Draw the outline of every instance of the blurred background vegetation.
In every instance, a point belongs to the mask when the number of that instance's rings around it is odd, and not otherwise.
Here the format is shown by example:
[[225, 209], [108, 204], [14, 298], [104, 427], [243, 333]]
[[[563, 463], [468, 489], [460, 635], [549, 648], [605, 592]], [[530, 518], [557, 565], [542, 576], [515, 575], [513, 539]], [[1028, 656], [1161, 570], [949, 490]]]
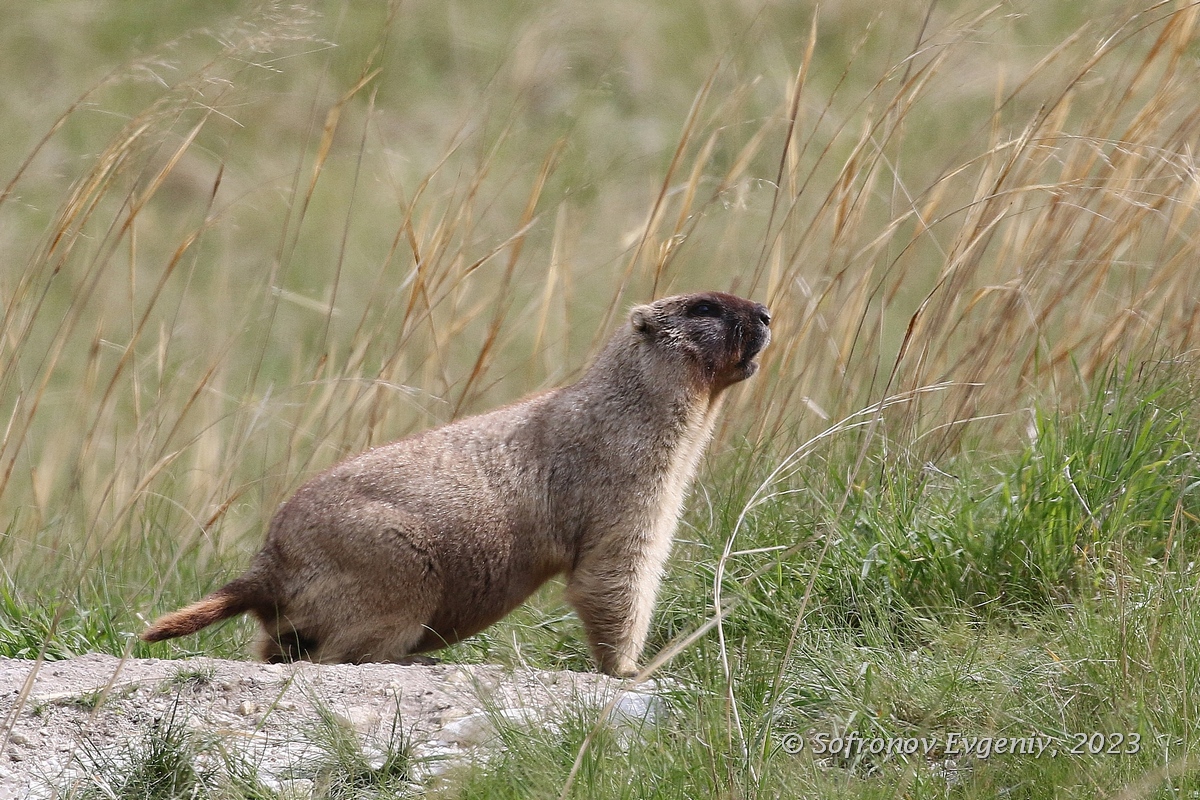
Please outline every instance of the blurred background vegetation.
[[[411, 2], [146, 4], [58, 1], [12, 5], [0, 30], [0, 304], [0, 616], [2, 653], [59, 657], [89, 649], [149, 653], [131, 640], [141, 620], [216, 587], [246, 564], [273, 509], [308, 476], [353, 451], [572, 380], [635, 301], [704, 287], [734, 291], [772, 306], [775, 338], [760, 375], [734, 392], [689, 508], [651, 648], [697, 627], [725, 592], [742, 606], [673, 668], [717, 689], [740, 669], [748, 685], [728, 701], [761, 703], [763, 748], [780, 713], [767, 696], [822, 710], [881, 708], [852, 677], [831, 678], [852, 649], [939, 641], [965, 658], [997, 649], [1036, 672], [1050, 645], [1009, 638], [1015, 630], [1109, 631], [1132, 593], [1175, 598], [1192, 583], [1196, 428], [1191, 353], [1197, 331], [1197, 8], [1186, 3], [933, 1], [924, 4], [735, 2]], [[587, 669], [576, 626], [551, 591], [504, 624], [450, 652], [450, 658], [518, 660]], [[1030, 694], [948, 689], [894, 651], [885, 656], [898, 695], [926, 677], [945, 690], [923, 710], [889, 717], [897, 727], [1037, 706]], [[241, 623], [170, 645], [172, 653], [241, 654], [251, 626]], [[960, 647], [967, 629], [1000, 613], [1002, 638]], [[1095, 600], [1104, 623], [1079, 626], [1070, 609]], [[1178, 692], [1198, 683], [1194, 668], [1176, 663]], [[1175, 607], [1184, 631], [1200, 617]]]

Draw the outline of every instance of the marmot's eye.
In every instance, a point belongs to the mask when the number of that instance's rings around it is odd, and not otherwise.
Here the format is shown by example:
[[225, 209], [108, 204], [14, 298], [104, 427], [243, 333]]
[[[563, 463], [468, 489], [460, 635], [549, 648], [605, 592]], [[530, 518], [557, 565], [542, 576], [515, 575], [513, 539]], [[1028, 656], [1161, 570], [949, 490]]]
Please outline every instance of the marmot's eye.
[[688, 312], [689, 316], [696, 317], [721, 317], [721, 310], [720, 306], [714, 303], [706, 302], [701, 302], [691, 307]]

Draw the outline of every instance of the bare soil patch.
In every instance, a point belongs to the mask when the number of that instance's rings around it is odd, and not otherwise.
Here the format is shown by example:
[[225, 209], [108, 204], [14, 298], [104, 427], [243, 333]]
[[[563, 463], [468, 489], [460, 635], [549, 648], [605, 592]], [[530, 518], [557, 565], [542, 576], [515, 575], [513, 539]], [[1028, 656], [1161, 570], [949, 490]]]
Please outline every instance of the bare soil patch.
[[616, 724], [635, 727], [660, 716], [665, 706], [649, 684], [636, 686], [592, 673], [514, 671], [490, 665], [278, 665], [211, 659], [161, 660], [89, 655], [64, 661], [40, 663], [0, 657], [0, 800], [64, 794], [107, 779], [89, 752], [120, 754], [165, 725], [184, 725], [218, 750], [251, 765], [263, 784], [303, 794], [314, 764], [324, 756], [314, 730], [331, 719], [355, 736], [368, 760], [379, 757], [394, 729], [411, 738], [414, 758], [414, 782], [425, 782], [456, 763], [489, 756], [499, 744], [495, 736], [495, 720], [552, 727], [582, 708], [597, 708], [616, 698], [612, 718]]

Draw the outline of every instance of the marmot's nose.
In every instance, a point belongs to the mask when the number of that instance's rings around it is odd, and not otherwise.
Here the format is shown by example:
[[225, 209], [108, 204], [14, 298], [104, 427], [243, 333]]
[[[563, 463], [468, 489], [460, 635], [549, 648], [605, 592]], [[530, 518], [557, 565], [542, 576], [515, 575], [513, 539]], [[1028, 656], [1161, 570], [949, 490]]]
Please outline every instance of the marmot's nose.
[[770, 327], [771, 318], [769, 310], [763, 304], [755, 304], [755, 310], [758, 320], [766, 327]]

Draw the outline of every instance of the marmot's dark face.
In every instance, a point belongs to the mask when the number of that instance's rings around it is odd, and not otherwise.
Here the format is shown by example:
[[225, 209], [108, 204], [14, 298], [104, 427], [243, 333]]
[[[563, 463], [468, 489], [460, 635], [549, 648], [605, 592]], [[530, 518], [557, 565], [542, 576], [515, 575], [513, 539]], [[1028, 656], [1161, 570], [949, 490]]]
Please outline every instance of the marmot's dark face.
[[631, 323], [635, 330], [696, 367], [700, 379], [716, 391], [754, 375], [759, 365], [753, 360], [770, 341], [770, 315], [766, 306], [727, 293], [706, 292], [665, 298], [648, 305], [636, 307], [631, 314]]

